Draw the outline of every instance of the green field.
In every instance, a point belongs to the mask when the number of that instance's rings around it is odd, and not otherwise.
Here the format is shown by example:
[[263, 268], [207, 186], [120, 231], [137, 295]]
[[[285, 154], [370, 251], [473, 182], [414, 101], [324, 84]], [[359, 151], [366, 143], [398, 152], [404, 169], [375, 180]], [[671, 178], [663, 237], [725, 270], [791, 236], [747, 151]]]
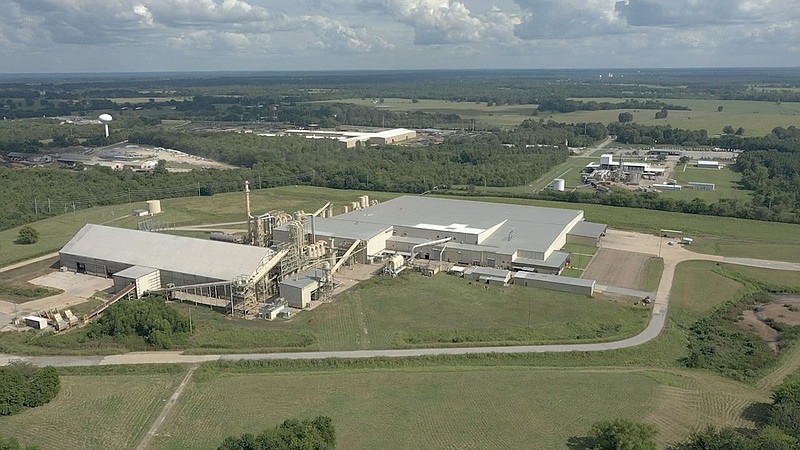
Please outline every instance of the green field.
[[[617, 121], [619, 113], [625, 111], [632, 112], [636, 123], [648, 125], [669, 125], [673, 127], [693, 130], [706, 129], [710, 135], [720, 134], [724, 126], [743, 127], [747, 136], [762, 136], [770, 133], [772, 129], [778, 126], [786, 127], [797, 124], [800, 119], [800, 107], [789, 103], [778, 104], [770, 102], [742, 101], [736, 100], [705, 100], [660, 98], [660, 101], [671, 104], [690, 107], [691, 111], [669, 111], [668, 119], [654, 119], [655, 110], [629, 110], [583, 111], [569, 113], [539, 114], [542, 118], [554, 120], [558, 122], [600, 122], [605, 124]], [[582, 98], [576, 100], [620, 102], [622, 99], [606, 98]], [[723, 106], [723, 112], [717, 112], [718, 106]]]
[[[741, 175], [728, 167], [718, 170], [697, 168], [691, 162], [685, 165], [678, 165], [673, 172], [673, 178], [684, 188], [680, 191], [664, 191], [659, 195], [677, 199], [688, 200], [699, 198], [709, 203], [714, 203], [723, 198], [740, 200], [744, 202], [749, 201], [752, 196], [752, 191], [745, 190], [740, 185]], [[689, 188], [688, 182], [696, 182], [713, 183], [717, 186], [715, 190], [697, 190]]]
[[[670, 297], [670, 309], [671, 319], [680, 325], [687, 327], [705, 313], [724, 302], [732, 298], [743, 288], [742, 284], [714, 272], [715, 263], [706, 261], [686, 261], [679, 264], [676, 269]], [[782, 271], [766, 271], [773, 275]], [[743, 266], [732, 266], [737, 269]]]
[[[317, 103], [348, 103], [363, 106], [373, 106], [379, 109], [396, 112], [422, 111], [430, 113], [453, 114], [459, 115], [463, 120], [470, 121], [474, 119], [476, 127], [480, 129], [489, 126], [511, 127], [519, 124], [525, 120], [532, 117], [537, 105], [509, 105], [489, 106], [484, 102], [459, 102], [439, 100], [419, 99], [417, 103], [413, 103], [411, 99], [393, 98], [384, 98], [384, 103], [377, 103], [370, 99], [347, 98], [333, 101], [323, 101]], [[467, 127], [465, 123], [454, 123], [445, 125], [457, 127]]]
[[[411, 99], [385, 98], [383, 103], [376, 103], [371, 99], [347, 98], [323, 103], [341, 102], [365, 106], [373, 106], [395, 112], [422, 111], [431, 113], [456, 114], [465, 120], [475, 120], [478, 127], [493, 126], [507, 127], [517, 125], [526, 119], [542, 119], [570, 123], [593, 122], [609, 123], [617, 122], [619, 113], [625, 111], [632, 112], [636, 123], [651, 125], [670, 125], [677, 128], [692, 129], [705, 129], [712, 135], [721, 133], [724, 126], [743, 127], [747, 136], [763, 136], [777, 126], [786, 127], [797, 124], [800, 119], [800, 108], [792, 104], [779, 104], [768, 102], [729, 100], [659, 99], [666, 103], [690, 107], [691, 111], [670, 111], [667, 119], [654, 119], [656, 110], [627, 110], [579, 111], [571, 113], [544, 113], [532, 116], [538, 105], [510, 105], [488, 106], [484, 103], [419, 99], [418, 103], [413, 103]], [[581, 98], [577, 100], [620, 103], [624, 100], [619, 98]], [[718, 106], [723, 106], [723, 112], [717, 112]]]
[[132, 449], [136, 447], [181, 379], [181, 375], [160, 374], [144, 375], [90, 376], [61, 376], [61, 390], [54, 400], [44, 406], [24, 411], [20, 414], [0, 418], [0, 436], [17, 438], [22, 443], [36, 444], [45, 449]]
[[655, 257], [651, 257], [646, 263], [645, 267], [638, 286], [639, 290], [647, 292], [657, 292], [664, 268], [664, 262], [662, 258]]

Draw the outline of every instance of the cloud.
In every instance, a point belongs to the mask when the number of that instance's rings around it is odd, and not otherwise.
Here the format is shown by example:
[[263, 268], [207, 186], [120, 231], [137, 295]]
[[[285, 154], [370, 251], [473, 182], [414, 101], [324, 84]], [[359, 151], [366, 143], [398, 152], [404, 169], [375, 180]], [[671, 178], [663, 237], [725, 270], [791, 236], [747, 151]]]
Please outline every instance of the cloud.
[[311, 43], [311, 47], [315, 48], [345, 52], [368, 52], [379, 49], [391, 49], [395, 47], [379, 37], [370, 37], [364, 27], [348, 27], [337, 21], [326, 17], [318, 16], [306, 16], [301, 19], [315, 34], [319, 38]]
[[414, 28], [414, 44], [422, 45], [464, 43], [513, 39], [513, 27], [520, 22], [519, 17], [496, 8], [485, 14], [475, 14], [463, 2], [447, 0], [385, 0], [381, 2], [372, 0], [360, 3], [367, 10], [381, 11], [387, 13], [397, 21]]
[[625, 0], [616, 2], [615, 11], [631, 26], [667, 26], [688, 27], [701, 24], [728, 24], [761, 22], [765, 14], [769, 14], [775, 6], [773, 0], [740, 0], [736, 1], [726, 0], [673, 0], [666, 2], [651, 0]]
[[528, 40], [547, 39], [573, 39], [612, 33], [620, 33], [623, 29], [623, 25], [615, 11], [615, 0], [515, 0], [518, 5], [524, 13], [521, 23], [516, 26], [515, 33], [519, 38]]

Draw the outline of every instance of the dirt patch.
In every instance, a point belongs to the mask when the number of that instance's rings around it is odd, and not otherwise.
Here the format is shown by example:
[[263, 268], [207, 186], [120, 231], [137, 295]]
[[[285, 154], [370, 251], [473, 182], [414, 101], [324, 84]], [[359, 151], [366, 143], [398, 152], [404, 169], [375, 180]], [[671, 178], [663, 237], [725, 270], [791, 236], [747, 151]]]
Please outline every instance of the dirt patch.
[[800, 302], [788, 302], [784, 301], [765, 305], [762, 310], [759, 311], [759, 315], [763, 318], [772, 320], [789, 325], [800, 325]]
[[751, 310], [747, 310], [742, 313], [743, 319], [737, 323], [738, 326], [745, 330], [756, 334], [769, 344], [770, 348], [776, 351], [779, 338], [779, 332], [764, 323], [757, 313]]
[[645, 266], [651, 255], [642, 253], [631, 252], [606, 248], [600, 248], [584, 272], [582, 278], [596, 280], [598, 284], [634, 289], [638, 289], [640, 279], [643, 274]]

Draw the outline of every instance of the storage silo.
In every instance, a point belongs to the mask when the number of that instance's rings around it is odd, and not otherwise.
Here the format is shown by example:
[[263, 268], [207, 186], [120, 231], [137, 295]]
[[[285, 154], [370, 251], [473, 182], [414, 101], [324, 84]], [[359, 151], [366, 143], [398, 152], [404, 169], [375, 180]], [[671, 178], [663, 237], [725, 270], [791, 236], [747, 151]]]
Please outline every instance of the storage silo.
[[150, 201], [146, 201], [148, 212], [151, 216], [158, 214], [162, 212], [160, 200], [148, 200]]
[[566, 186], [565, 184], [565, 180], [560, 178], [554, 180], [553, 185], [555, 190], [558, 191], [565, 191]]

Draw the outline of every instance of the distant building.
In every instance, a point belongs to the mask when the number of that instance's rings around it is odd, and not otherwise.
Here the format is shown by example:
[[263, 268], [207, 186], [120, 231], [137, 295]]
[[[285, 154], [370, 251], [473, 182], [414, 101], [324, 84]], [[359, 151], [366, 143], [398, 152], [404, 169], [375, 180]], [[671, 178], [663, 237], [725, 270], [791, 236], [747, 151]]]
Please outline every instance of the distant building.
[[9, 152], [5, 157], [11, 162], [15, 162], [23, 164], [32, 165], [36, 165], [47, 164], [51, 163], [53, 159], [50, 155], [35, 153]]
[[696, 167], [701, 168], [721, 169], [724, 166], [719, 163], [719, 161], [699, 160], [696, 165]]

